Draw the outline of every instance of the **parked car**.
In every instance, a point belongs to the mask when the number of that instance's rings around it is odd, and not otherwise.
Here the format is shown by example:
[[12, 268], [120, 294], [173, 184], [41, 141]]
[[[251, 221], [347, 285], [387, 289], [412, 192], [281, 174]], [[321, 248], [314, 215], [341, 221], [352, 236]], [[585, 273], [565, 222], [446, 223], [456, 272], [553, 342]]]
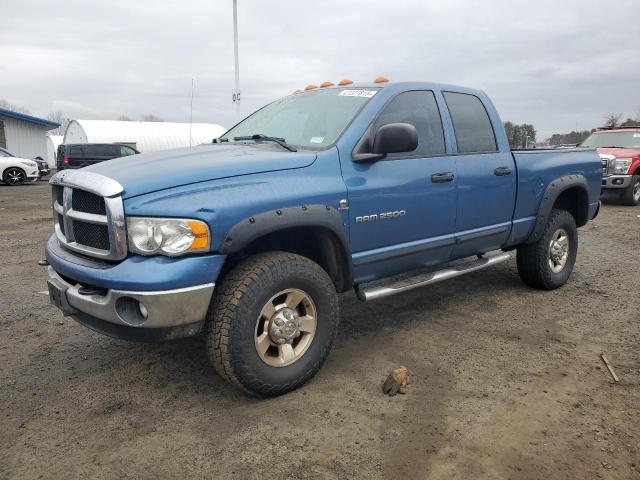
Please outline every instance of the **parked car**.
[[631, 206], [640, 205], [640, 127], [618, 127], [614, 128], [601, 128], [592, 133], [580, 146], [596, 148], [602, 160], [602, 170], [603, 174], [602, 187], [604, 192], [614, 192], [619, 194], [625, 204]]
[[84, 167], [115, 158], [133, 155], [140, 153], [131, 146], [109, 143], [102, 144], [94, 143], [85, 143], [83, 144], [62, 144], [58, 146], [56, 162], [56, 166], [58, 170], [71, 169], [75, 169]]
[[578, 246], [578, 229], [598, 214], [601, 184], [600, 159], [594, 149], [511, 151], [499, 116], [486, 93], [468, 88], [417, 82], [393, 84], [377, 78], [377, 82], [312, 88], [271, 103], [240, 122], [212, 144], [115, 160], [73, 172], [61, 172], [52, 178], [56, 230], [46, 245], [51, 303], [84, 325], [108, 335], [135, 340], [168, 339], [205, 334], [211, 361], [221, 376], [256, 397], [278, 395], [302, 385], [320, 369], [338, 332], [338, 293], [355, 289], [360, 300], [370, 301], [479, 270], [508, 260], [516, 249], [519, 276], [529, 286], [547, 291], [565, 285], [574, 267]]
[[40, 157], [36, 157], [34, 160], [38, 165], [39, 175], [39, 179], [41, 180], [45, 177], [51, 173], [49, 165], [45, 160]]
[[26, 182], [34, 182], [38, 181], [39, 177], [38, 165], [36, 161], [13, 156], [7, 149], [0, 148], [0, 180], [6, 184], [12, 186], [21, 185]]

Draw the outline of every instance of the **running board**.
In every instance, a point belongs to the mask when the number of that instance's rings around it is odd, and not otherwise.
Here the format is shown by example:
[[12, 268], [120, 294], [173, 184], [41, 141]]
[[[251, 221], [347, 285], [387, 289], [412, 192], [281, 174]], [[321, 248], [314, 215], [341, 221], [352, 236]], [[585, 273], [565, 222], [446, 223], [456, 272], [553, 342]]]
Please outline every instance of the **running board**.
[[411, 277], [393, 281], [382, 286], [379, 281], [374, 282], [378, 285], [367, 286], [365, 285], [357, 287], [357, 295], [360, 300], [365, 301], [370, 301], [389, 296], [446, 280], [486, 268], [493, 265], [507, 261], [512, 255], [508, 253], [502, 253], [497, 255], [477, 258], [477, 259], [446, 268], [441, 270], [418, 274]]

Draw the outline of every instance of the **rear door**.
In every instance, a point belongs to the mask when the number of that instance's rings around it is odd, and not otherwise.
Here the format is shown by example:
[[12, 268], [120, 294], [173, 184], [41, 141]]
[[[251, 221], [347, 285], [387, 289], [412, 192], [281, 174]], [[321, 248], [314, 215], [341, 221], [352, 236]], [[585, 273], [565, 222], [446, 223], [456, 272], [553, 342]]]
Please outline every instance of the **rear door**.
[[453, 248], [455, 223], [456, 191], [455, 158], [446, 154], [444, 130], [438, 104], [433, 92], [427, 89], [401, 92], [388, 101], [370, 127], [361, 142], [383, 125], [391, 123], [410, 123], [416, 127], [418, 134], [418, 147], [414, 151], [388, 155], [385, 159], [372, 163], [353, 163], [349, 157], [342, 162], [343, 176], [348, 190], [351, 249], [353, 253], [355, 279], [358, 283], [425, 265], [433, 265], [448, 261]]
[[453, 253], [453, 259], [483, 253], [500, 248], [506, 241], [510, 234], [516, 194], [516, 169], [514, 160], [510, 150], [500, 151], [489, 113], [480, 98], [472, 94], [444, 91], [443, 93], [453, 127], [457, 152], [455, 158], [458, 177], [458, 186], [455, 229], [457, 243]]

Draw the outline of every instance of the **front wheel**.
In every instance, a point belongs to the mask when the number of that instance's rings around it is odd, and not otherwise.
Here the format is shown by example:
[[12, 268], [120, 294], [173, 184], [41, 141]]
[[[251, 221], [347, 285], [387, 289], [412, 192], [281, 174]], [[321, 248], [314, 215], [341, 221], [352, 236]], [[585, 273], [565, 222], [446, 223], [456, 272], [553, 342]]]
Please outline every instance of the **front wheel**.
[[207, 345], [209, 356], [217, 372], [230, 383], [255, 396], [276, 396], [297, 388], [315, 375], [327, 356], [337, 333], [338, 319], [338, 302], [335, 288], [328, 274], [318, 265], [305, 257], [285, 252], [270, 252], [253, 256], [239, 264], [227, 274], [216, 288], [207, 319]]
[[635, 206], [640, 205], [640, 175], [637, 174], [633, 175], [631, 184], [626, 189], [623, 194], [623, 201], [625, 205], [631, 206]]
[[21, 185], [25, 182], [26, 178], [26, 174], [22, 169], [15, 167], [11, 167], [6, 170], [3, 175], [3, 181], [10, 186], [14, 186]]
[[517, 249], [517, 266], [520, 277], [526, 284], [534, 288], [548, 290], [559, 288], [566, 283], [573, 269], [576, 260], [578, 241], [577, 229], [574, 217], [565, 210], [553, 209], [542, 236], [534, 243], [522, 245]]

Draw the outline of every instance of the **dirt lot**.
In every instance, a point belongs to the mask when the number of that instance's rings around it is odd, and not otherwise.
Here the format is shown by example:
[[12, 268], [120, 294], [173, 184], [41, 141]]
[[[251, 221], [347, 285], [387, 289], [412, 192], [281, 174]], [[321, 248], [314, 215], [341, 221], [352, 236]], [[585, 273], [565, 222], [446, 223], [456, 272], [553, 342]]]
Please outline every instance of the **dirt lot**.
[[[639, 271], [640, 209], [605, 204], [599, 218], [581, 231], [577, 266], [568, 285], [555, 292], [538, 292], [525, 287], [518, 279], [514, 261], [452, 281], [369, 304], [359, 303], [353, 294], [342, 297], [341, 336], [320, 374], [303, 388], [280, 398], [259, 401], [245, 396], [223, 382], [208, 363], [200, 339], [161, 344], [134, 344], [103, 337], [65, 318], [47, 303], [45, 270], [37, 265], [51, 228], [48, 184], [0, 188], [0, 478], [284, 478], [565, 479], [640, 479], [640, 318]], [[381, 395], [381, 382], [392, 367], [404, 364], [414, 373], [408, 395], [390, 398]], [[605, 350], [621, 379], [615, 384], [598, 356]]]

